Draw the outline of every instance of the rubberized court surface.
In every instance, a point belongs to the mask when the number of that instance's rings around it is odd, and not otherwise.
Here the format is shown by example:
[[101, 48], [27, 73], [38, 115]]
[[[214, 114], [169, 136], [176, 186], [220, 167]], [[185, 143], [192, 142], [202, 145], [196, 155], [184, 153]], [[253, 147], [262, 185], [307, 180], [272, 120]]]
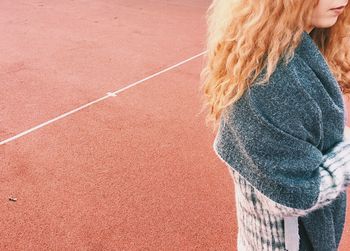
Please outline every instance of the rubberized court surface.
[[[229, 172], [211, 150], [214, 136], [204, 123], [204, 113], [200, 115], [199, 73], [202, 66], [206, 27], [204, 16], [210, 0], [154, 0], [102, 1], [67, 0], [57, 1], [1, 0], [0, 5], [0, 79], [1, 83], [0, 94], [0, 250], [235, 250], [237, 233], [234, 200], [234, 188]], [[350, 204], [340, 250], [345, 251], [350, 249]]]

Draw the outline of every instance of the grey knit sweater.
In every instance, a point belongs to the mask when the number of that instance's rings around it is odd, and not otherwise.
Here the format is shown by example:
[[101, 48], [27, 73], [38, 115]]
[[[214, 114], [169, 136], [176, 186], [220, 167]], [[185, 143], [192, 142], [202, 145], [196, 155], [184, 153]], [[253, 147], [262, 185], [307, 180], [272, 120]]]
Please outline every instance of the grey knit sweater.
[[[242, 97], [238, 102], [228, 108], [229, 121], [222, 120], [213, 146], [217, 154], [223, 161], [263, 195], [282, 206], [308, 212], [298, 218], [300, 241], [300, 250], [333, 251], [337, 250], [344, 226], [346, 205], [346, 192], [340, 192], [335, 199], [330, 195], [328, 205], [309, 212], [320, 199], [321, 175], [321, 168], [327, 155], [338, 145], [343, 141], [345, 121], [343, 96], [336, 80], [332, 74], [322, 54], [308, 33], [304, 32], [300, 43], [291, 62], [286, 66], [280, 60], [267, 85], [253, 85]], [[342, 144], [343, 149], [337, 151], [341, 155], [349, 156], [350, 152], [349, 144]], [[343, 177], [339, 187], [345, 187], [349, 181]], [[341, 168], [347, 165], [350, 170], [350, 163], [342, 163]], [[324, 172], [332, 173], [324, 166]]]

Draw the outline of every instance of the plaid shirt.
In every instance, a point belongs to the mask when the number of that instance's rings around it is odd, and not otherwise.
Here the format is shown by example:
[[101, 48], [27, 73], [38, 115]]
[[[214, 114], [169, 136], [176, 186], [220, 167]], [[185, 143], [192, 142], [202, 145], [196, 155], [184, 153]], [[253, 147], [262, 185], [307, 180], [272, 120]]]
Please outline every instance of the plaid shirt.
[[350, 139], [345, 139], [345, 141], [340, 142], [329, 152], [323, 157], [323, 161], [319, 168], [321, 180], [319, 197], [315, 205], [306, 210], [297, 209], [284, 206], [271, 200], [256, 189], [250, 184], [230, 166], [216, 153], [221, 160], [228, 166], [235, 185], [236, 204], [238, 225], [237, 248], [238, 251], [263, 251], [267, 250], [276, 251], [299, 251], [298, 216], [304, 216], [313, 211], [330, 204], [341, 192], [345, 192], [346, 187], [350, 185]]

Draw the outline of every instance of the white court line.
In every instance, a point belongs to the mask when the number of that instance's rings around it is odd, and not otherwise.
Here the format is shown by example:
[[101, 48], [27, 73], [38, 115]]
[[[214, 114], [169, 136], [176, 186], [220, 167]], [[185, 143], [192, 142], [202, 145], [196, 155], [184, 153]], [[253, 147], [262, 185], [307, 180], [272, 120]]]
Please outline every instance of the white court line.
[[9, 142], [19, 138], [23, 136], [41, 128], [56, 121], [74, 113], [94, 104], [99, 102], [110, 97], [114, 97], [117, 94], [132, 87], [158, 75], [179, 66], [204, 54], [206, 51], [203, 52], [198, 54], [165, 69], [149, 76], [145, 78], [133, 83], [125, 87], [114, 92], [108, 92], [107, 95], [81, 106], [75, 109], [65, 113], [45, 122], [38, 125], [18, 134], [14, 136], [4, 140], [0, 142], [0, 145], [2, 145]]

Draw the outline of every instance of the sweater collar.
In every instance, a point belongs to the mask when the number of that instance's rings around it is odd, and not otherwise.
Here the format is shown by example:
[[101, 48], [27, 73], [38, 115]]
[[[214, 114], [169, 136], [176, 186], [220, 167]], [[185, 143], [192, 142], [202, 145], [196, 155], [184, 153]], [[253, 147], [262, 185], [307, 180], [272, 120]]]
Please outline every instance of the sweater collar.
[[[318, 46], [309, 34], [305, 30], [301, 36], [300, 42], [298, 46], [295, 50], [295, 53], [310, 67], [317, 77], [321, 82], [328, 93], [334, 101], [343, 99], [341, 90], [339, 85], [336, 79], [331, 71], [327, 62], [321, 51], [320, 51]], [[336, 102], [338, 106], [342, 109], [345, 104]]]
[[310, 35], [310, 34], [305, 31], [303, 31], [299, 44], [295, 50], [295, 53], [305, 60], [309, 63], [311, 67], [328, 67], [326, 60], [323, 55], [319, 49], [318, 45], [315, 42]]

